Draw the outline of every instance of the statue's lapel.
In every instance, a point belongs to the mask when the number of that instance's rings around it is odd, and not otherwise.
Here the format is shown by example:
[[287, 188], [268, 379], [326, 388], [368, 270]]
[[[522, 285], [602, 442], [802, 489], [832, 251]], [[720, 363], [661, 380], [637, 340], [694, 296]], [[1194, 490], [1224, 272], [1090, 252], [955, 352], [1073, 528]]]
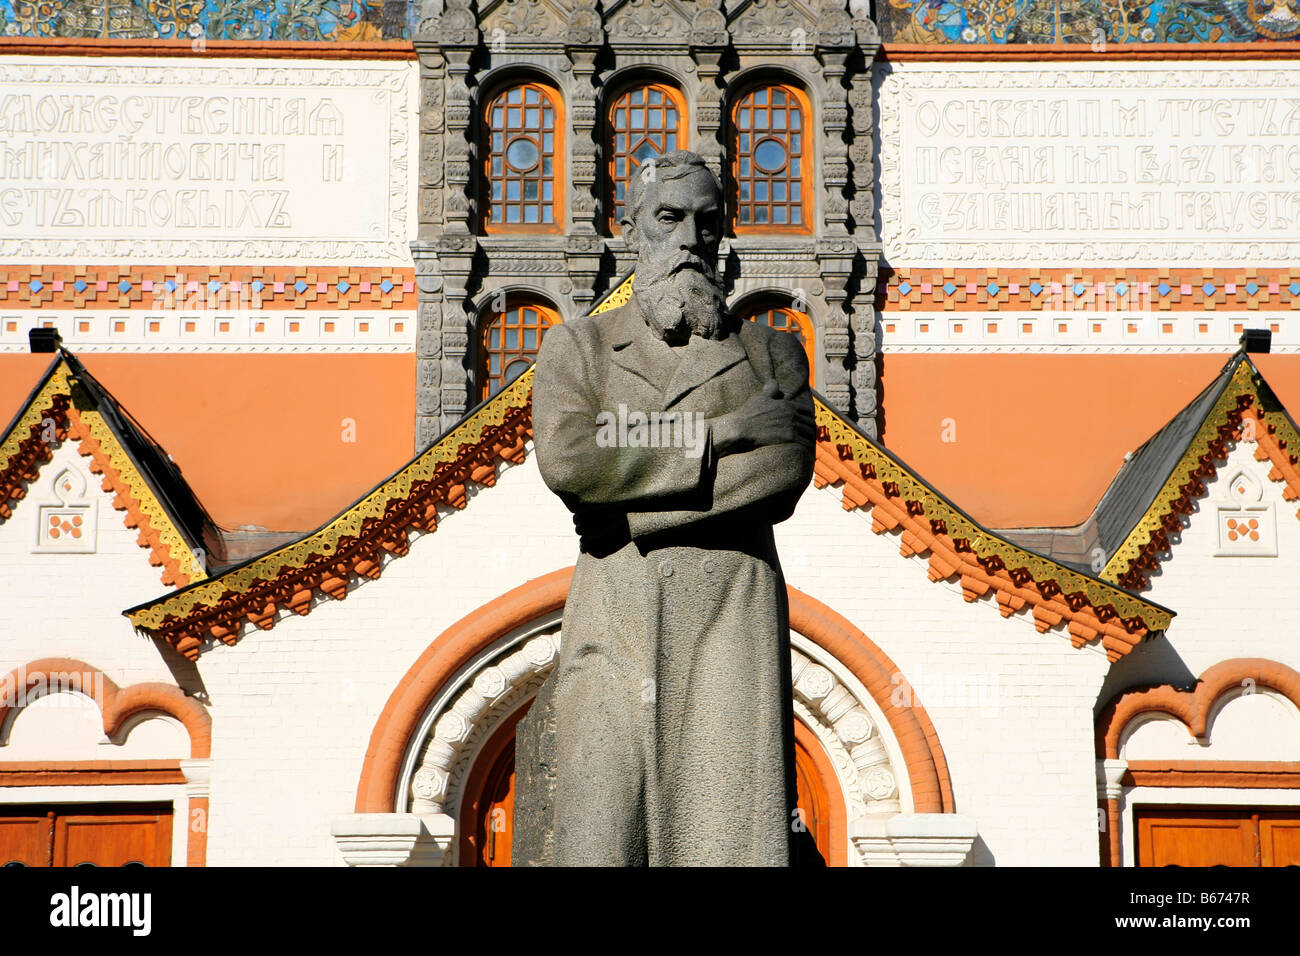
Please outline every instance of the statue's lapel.
[[724, 339], [718, 341], [693, 338], [684, 348], [681, 360], [664, 392], [664, 409], [674, 405], [690, 392], [748, 358], [737, 333], [733, 332]]
[[675, 358], [672, 348], [656, 339], [647, 327], [634, 298], [613, 315], [614, 325], [609, 338], [614, 363], [638, 377], [654, 388], [656, 393], [662, 392], [671, 377]]

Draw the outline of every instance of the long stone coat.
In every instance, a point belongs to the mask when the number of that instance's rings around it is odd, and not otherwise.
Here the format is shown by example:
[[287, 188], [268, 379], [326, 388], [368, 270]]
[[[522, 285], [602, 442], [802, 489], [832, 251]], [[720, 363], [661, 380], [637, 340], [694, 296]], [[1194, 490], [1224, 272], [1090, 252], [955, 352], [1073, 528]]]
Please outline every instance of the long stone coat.
[[561, 651], [555, 668], [517, 732], [514, 858], [516, 864], [789, 865], [795, 808], [788, 605], [771, 526], [789, 517], [812, 475], [812, 451], [797, 444], [768, 446], [715, 459], [710, 447], [698, 456], [670, 447], [612, 447], [597, 441], [599, 413], [673, 411], [712, 417], [737, 409], [774, 377], [783, 395], [811, 407], [806, 356], [795, 336], [745, 321], [723, 341], [700, 340], [674, 350], [651, 333], [634, 301], [617, 310], [550, 328], [537, 361], [532, 405], [536, 453], [543, 478], [573, 512], [582, 547], [564, 613]]

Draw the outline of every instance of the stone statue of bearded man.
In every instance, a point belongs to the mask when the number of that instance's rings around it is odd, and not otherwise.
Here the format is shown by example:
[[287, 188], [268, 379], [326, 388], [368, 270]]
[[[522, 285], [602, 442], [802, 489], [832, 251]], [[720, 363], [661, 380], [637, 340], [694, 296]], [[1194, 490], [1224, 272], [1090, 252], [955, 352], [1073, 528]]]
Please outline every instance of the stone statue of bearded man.
[[547, 333], [536, 366], [533, 406], [536, 454], [543, 479], [573, 513], [581, 549], [564, 613], [560, 659], [517, 731], [514, 860], [521, 865], [790, 865], [799, 833], [795, 808], [788, 604], [772, 527], [789, 517], [812, 475], [815, 432], [806, 356], [796, 337], [752, 322], [738, 322], [727, 312], [717, 262], [723, 215], [720, 183], [697, 154], [676, 150], [646, 165], [630, 184], [622, 235], [638, 255], [631, 302], [621, 308], [554, 327]]

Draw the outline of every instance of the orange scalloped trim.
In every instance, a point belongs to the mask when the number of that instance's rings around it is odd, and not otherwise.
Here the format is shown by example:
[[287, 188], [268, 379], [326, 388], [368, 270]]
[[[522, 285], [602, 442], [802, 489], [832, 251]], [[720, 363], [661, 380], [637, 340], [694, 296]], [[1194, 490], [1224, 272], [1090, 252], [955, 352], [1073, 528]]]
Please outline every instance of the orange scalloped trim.
[[506, 412], [502, 424], [486, 428], [479, 442], [462, 446], [458, 458], [437, 467], [433, 479], [416, 483], [410, 495], [388, 501], [382, 518], [366, 520], [359, 535], [341, 538], [331, 555], [313, 554], [302, 567], [286, 568], [269, 580], [257, 580], [244, 592], [227, 591], [215, 605], [206, 605], [181, 618], [169, 616], [155, 632], [190, 660], [197, 660], [205, 643], [214, 639], [233, 646], [249, 624], [266, 631], [273, 627], [281, 609], [300, 615], [309, 614], [317, 597], [328, 596], [341, 601], [361, 578], [376, 579], [382, 574], [384, 554], [404, 555], [409, 551], [411, 533], [436, 531], [438, 507], [464, 508], [468, 502], [467, 487], [472, 484], [487, 486], [495, 485], [497, 469], [502, 462], [520, 463], [526, 458], [526, 443], [531, 437], [531, 400]]
[[1040, 633], [1064, 623], [1076, 649], [1099, 638], [1111, 662], [1128, 654], [1149, 632], [1140, 618], [1122, 620], [1110, 605], [1096, 608], [1082, 592], [1065, 595], [1055, 580], [1036, 581], [1026, 569], [1008, 570], [997, 556], [984, 560], [949, 536], [942, 520], [926, 519], [922, 502], [902, 500], [895, 483], [878, 481], [871, 465], [857, 462], [850, 445], [831, 446], [823, 431], [817, 446], [814, 481], [817, 487], [841, 486], [844, 510], [871, 509], [873, 532], [899, 531], [900, 553], [904, 556], [929, 554], [929, 577], [933, 582], [959, 577], [964, 597], [970, 603], [991, 592], [1005, 618], [1028, 606]]
[[30, 436], [20, 443], [18, 451], [10, 456], [7, 462], [0, 463], [0, 524], [12, 516], [12, 504], [26, 497], [28, 483], [36, 480], [41, 466], [52, 459], [51, 443], [44, 442], [41, 433], [41, 422], [48, 417], [55, 421], [55, 439], [61, 442], [67, 438], [70, 398], [66, 392], [53, 395], [50, 404], [42, 411], [40, 420], [31, 426]]
[[134, 495], [100, 442], [92, 436], [75, 407], [70, 407], [67, 413], [67, 432], [70, 437], [79, 440], [79, 453], [92, 459], [89, 468], [91, 472], [102, 476], [102, 490], [114, 495], [112, 503], [115, 510], [124, 512], [124, 523], [127, 528], [138, 530], [137, 542], [140, 547], [150, 549], [149, 563], [153, 566], [162, 568], [161, 583], [180, 589], [190, 583], [190, 577], [180, 570], [178, 560], [171, 555], [171, 550], [151, 524], [149, 517], [143, 512], [139, 498]]

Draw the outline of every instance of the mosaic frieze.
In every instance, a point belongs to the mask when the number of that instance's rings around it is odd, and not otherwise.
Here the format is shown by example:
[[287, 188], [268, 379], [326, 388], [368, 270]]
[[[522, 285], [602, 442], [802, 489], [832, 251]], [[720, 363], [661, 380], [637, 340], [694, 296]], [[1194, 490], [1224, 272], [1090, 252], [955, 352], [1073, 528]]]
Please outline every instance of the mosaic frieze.
[[882, 37], [887, 42], [942, 44], [1033, 43], [1083, 43], [1098, 46], [1108, 43], [1160, 43], [1249, 42], [1300, 38], [1300, 0], [881, 0], [877, 7]]
[[219, 40], [362, 42], [409, 38], [408, 0], [0, 0], [3, 36], [76, 38], [143, 39], [205, 38]]

